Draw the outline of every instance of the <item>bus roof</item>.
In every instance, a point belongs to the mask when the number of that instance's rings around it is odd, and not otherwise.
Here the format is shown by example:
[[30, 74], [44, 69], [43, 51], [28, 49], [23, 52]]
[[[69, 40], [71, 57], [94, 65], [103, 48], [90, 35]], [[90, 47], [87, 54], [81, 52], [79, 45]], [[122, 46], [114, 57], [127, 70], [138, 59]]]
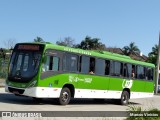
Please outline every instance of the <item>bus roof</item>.
[[[26, 43], [28, 44], [43, 44], [45, 45], [45, 49], [52, 49], [64, 51], [69, 52], [75, 53], [82, 54], [90, 56], [96, 56], [94, 57], [104, 58], [108, 59], [113, 60], [124, 62], [135, 64], [147, 66], [151, 67], [155, 67], [155, 65], [150, 63], [139, 61], [131, 59], [129, 56], [123, 55], [118, 54], [106, 51], [94, 50], [86, 50], [75, 48], [67, 47], [54, 44], [47, 42], [41, 43], [35, 42], [33, 43]], [[21, 43], [24, 44], [25, 44], [25, 43]]]

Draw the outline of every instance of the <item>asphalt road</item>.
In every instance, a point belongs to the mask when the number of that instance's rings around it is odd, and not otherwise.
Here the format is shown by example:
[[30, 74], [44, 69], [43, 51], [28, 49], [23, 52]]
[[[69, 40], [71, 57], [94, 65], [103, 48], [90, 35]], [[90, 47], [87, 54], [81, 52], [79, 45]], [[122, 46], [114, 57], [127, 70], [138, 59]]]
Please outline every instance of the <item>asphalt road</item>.
[[[42, 101], [38, 102], [29, 97], [23, 97], [12, 95], [14, 94], [6, 93], [4, 90], [4, 88], [0, 88], [0, 111], [126, 111], [130, 108], [127, 106], [123, 106], [119, 105], [111, 100], [100, 101], [96, 101], [92, 99], [75, 99], [71, 100], [70, 104], [65, 106], [57, 105], [56, 101], [55, 101], [52, 99], [43, 99]], [[160, 96], [158, 95], [155, 96], [151, 98], [135, 99], [130, 100], [131, 106], [139, 106], [143, 108], [141, 109], [147, 110], [152, 108], [156, 108], [160, 109]], [[59, 116], [58, 119], [56, 120], [59, 120]], [[101, 118], [102, 119], [97, 119], [99, 120], [103, 119]], [[82, 119], [84, 120], [84, 118]], [[116, 115], [116, 112], [115, 113]]]
[[[9, 110], [16, 111], [125, 111], [130, 107], [118, 105], [114, 102], [110, 100], [105, 100], [104, 102], [100, 101], [96, 101], [92, 99], [75, 99], [71, 100], [70, 104], [65, 106], [57, 105], [57, 103], [52, 99], [43, 99], [40, 103], [36, 101], [29, 97], [24, 97], [16, 96], [12, 94], [8, 93], [5, 92], [4, 88], [0, 88], [0, 111], [11, 111]], [[134, 99], [130, 100], [131, 104], [134, 106], [140, 106], [145, 109], [156, 108], [160, 109], [160, 96], [157, 95], [152, 98]]]

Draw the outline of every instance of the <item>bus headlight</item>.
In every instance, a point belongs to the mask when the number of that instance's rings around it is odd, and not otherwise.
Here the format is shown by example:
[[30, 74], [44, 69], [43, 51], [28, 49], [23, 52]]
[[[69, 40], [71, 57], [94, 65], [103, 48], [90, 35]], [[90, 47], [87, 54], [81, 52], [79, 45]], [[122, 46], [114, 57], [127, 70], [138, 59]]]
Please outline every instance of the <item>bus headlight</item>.
[[28, 87], [28, 88], [33, 87], [34, 87], [37, 82], [37, 80], [33, 81]]

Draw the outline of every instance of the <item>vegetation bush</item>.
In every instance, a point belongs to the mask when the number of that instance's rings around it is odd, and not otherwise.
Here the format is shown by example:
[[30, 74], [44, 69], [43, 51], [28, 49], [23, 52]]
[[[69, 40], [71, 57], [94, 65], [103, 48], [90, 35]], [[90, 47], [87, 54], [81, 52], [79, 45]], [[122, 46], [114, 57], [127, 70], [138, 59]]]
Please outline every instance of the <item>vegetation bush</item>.
[[0, 59], [0, 78], [6, 78], [7, 75], [8, 63], [9, 60], [7, 58], [6, 60]]
[[129, 109], [128, 114], [129, 112], [129, 117], [125, 119], [128, 120], [160, 120], [160, 110], [156, 109], [158, 108], [153, 108], [145, 110], [141, 107], [139, 106], [129, 105], [129, 107], [128, 111]]

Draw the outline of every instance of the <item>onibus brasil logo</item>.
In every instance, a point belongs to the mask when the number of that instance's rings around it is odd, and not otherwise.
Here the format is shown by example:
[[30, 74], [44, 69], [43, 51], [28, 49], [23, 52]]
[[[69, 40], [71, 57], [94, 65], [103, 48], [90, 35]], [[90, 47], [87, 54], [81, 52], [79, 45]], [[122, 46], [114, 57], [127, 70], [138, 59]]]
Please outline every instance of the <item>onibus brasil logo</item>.
[[128, 80], [124, 79], [122, 84], [122, 88], [131, 88], [133, 83], [133, 80]]

